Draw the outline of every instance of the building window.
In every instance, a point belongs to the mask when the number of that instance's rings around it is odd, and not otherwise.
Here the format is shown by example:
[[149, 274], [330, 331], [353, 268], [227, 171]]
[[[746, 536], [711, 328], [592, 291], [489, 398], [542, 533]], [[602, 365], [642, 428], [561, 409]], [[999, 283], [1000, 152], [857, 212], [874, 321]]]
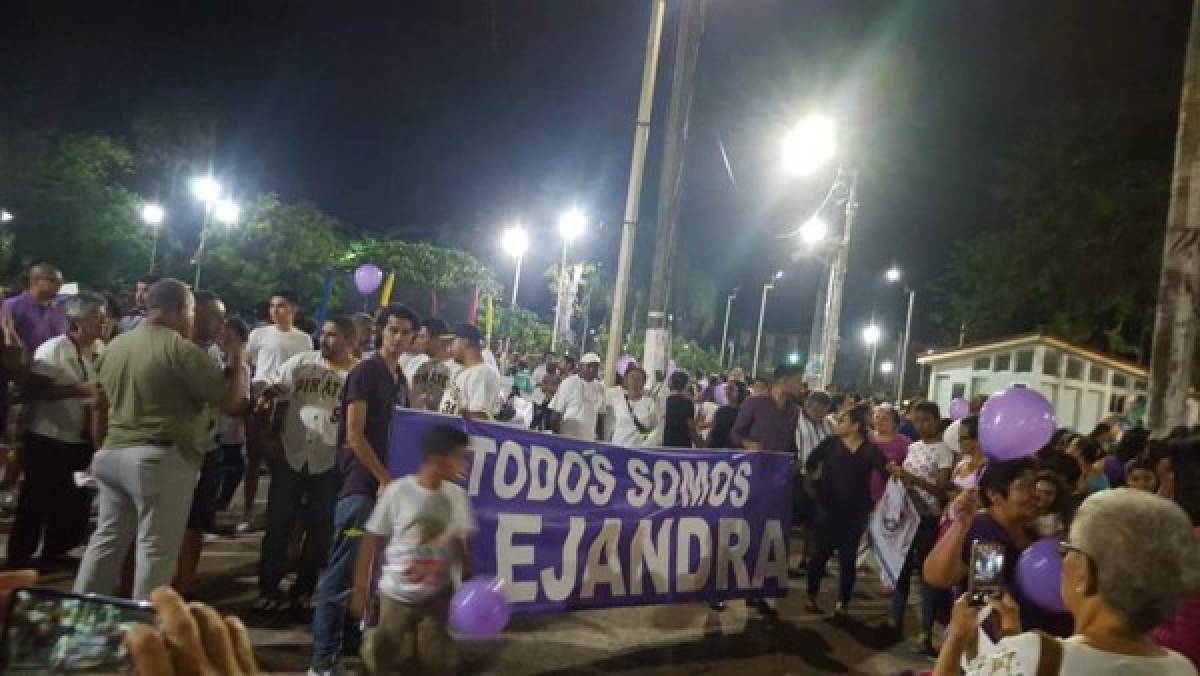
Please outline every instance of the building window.
[[1068, 358], [1066, 365], [1066, 373], [1065, 377], [1069, 379], [1078, 380], [1082, 379], [1083, 373], [1083, 361], [1073, 358]]
[[1027, 388], [1027, 385], [1023, 383], [1015, 383], [1011, 386], [1016, 389], [1023, 389]]
[[1123, 374], [1118, 373], [1114, 372], [1112, 378], [1112, 384], [1114, 388], [1126, 388], [1128, 385], [1128, 381], [1127, 377]]
[[979, 357], [974, 360], [973, 369], [977, 371], [985, 371], [990, 369], [991, 365], [991, 357]]
[[1057, 351], [1046, 349], [1044, 353], [1043, 374], [1053, 376], [1060, 376], [1060, 355]]
[[1009, 371], [1011, 364], [1011, 354], [1007, 353], [1002, 354], [997, 354], [994, 359], [993, 368], [994, 371]]
[[1027, 373], [1032, 371], [1034, 351], [1033, 350], [1023, 350], [1016, 353], [1015, 367], [1014, 370], [1016, 372]]
[[1110, 396], [1109, 407], [1109, 413], [1122, 413], [1125, 411], [1126, 401], [1126, 397], [1123, 395], [1115, 395]]
[[951, 398], [962, 398], [965, 396], [966, 386], [965, 384], [957, 383], [953, 385], [952, 390]]
[[1146, 381], [1142, 380], [1137, 380], [1139, 381], [1135, 381], [1135, 390], [1141, 391], [1145, 391], [1147, 389], [1147, 385]]
[[1105, 383], [1107, 379], [1107, 372], [1104, 368], [1094, 364], [1090, 365], [1089, 378], [1089, 382], [1094, 383]]

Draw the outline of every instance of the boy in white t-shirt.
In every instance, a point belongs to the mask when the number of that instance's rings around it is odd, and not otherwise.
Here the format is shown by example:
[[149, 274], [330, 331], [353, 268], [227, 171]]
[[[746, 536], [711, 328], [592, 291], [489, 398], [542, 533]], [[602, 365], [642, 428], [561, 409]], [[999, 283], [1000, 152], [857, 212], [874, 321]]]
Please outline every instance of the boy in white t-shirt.
[[[464, 578], [468, 576], [467, 538], [475, 527], [465, 490], [454, 481], [461, 481], [467, 470], [467, 435], [460, 429], [445, 424], [431, 428], [422, 441], [423, 463], [416, 474], [393, 480], [386, 488], [365, 525], [365, 531], [357, 561], [350, 613], [361, 618], [370, 594], [370, 568], [381, 545], [385, 546], [382, 569], [379, 578], [379, 623], [363, 637], [362, 657], [369, 673], [454, 673], [454, 647], [446, 626], [452, 590], [451, 573], [458, 566]], [[413, 654], [408, 653], [408, 635], [414, 635]]]

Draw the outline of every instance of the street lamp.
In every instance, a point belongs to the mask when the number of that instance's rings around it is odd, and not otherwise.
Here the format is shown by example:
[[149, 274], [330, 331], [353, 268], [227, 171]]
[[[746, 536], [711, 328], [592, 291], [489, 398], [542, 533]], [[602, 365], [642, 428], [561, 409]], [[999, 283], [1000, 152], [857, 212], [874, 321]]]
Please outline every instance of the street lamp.
[[894, 364], [891, 360], [886, 360], [880, 363], [880, 372], [885, 375], [893, 374], [894, 368]]
[[514, 225], [506, 228], [502, 235], [502, 247], [507, 254], [516, 259], [512, 294], [511, 307], [516, 308], [518, 289], [522, 267], [523, 257], [529, 247], [529, 239], [527, 231], [520, 225]]
[[555, 316], [555, 322], [552, 333], [552, 340], [551, 351], [556, 350], [566, 283], [566, 262], [568, 245], [583, 235], [587, 224], [586, 215], [579, 209], [574, 207], [560, 214], [558, 223], [560, 235], [562, 240], [562, 251]]
[[154, 231], [152, 242], [152, 249], [150, 255], [149, 272], [153, 274], [155, 267], [157, 250], [161, 229], [160, 227], [165, 218], [165, 211], [159, 204], [150, 202], [143, 205], [140, 210], [140, 216], [142, 221]]
[[801, 239], [810, 249], [814, 248], [823, 241], [827, 237], [829, 228], [827, 222], [819, 215], [815, 215], [802, 225], [799, 232]]
[[0, 223], [7, 223], [11, 222], [14, 218], [12, 213], [5, 209], [0, 209]]
[[863, 341], [870, 347], [870, 356], [868, 382], [869, 386], [873, 384], [877, 346], [882, 336], [882, 331], [878, 326], [873, 323], [865, 327], [862, 332]]
[[[908, 297], [905, 327], [900, 349], [899, 362], [899, 373], [897, 379], [897, 401], [902, 400], [910, 343], [911, 327], [915, 297], [915, 290], [905, 282], [904, 289]], [[885, 272], [885, 277], [889, 283], [901, 282], [903, 278], [901, 269], [893, 265]]]
[[204, 217], [201, 228], [200, 239], [193, 260], [196, 270], [193, 287], [194, 291], [200, 289], [202, 258], [211, 219], [215, 218], [219, 222], [228, 226], [235, 224], [240, 216], [240, 209], [237, 204], [230, 199], [221, 197], [222, 187], [211, 175], [195, 176], [190, 182], [190, 189], [194, 197], [204, 205]]
[[213, 211], [213, 217], [220, 223], [227, 226], [235, 225], [239, 221], [240, 215], [240, 208], [238, 204], [230, 199], [222, 199], [216, 202]]
[[837, 133], [836, 124], [831, 117], [815, 113], [802, 118], [784, 137], [781, 152], [784, 168], [791, 173], [799, 175], [810, 175], [835, 156], [837, 148]]
[[221, 191], [221, 186], [212, 176], [199, 176], [193, 178], [190, 183], [190, 188], [194, 197], [207, 205], [213, 203], [220, 197]]
[[768, 282], [763, 285], [763, 286], [755, 345], [754, 355], [752, 363], [752, 376], [757, 377], [757, 370], [759, 359], [764, 320], [767, 295], [770, 290], [774, 289], [775, 282], [783, 277], [783, 272], [779, 269]]
[[732, 302], [736, 299], [737, 293], [739, 289], [735, 288], [732, 293], [727, 296], [727, 299], [719, 359], [719, 364], [723, 370], [725, 362], [724, 360], [727, 341], [729, 322]]

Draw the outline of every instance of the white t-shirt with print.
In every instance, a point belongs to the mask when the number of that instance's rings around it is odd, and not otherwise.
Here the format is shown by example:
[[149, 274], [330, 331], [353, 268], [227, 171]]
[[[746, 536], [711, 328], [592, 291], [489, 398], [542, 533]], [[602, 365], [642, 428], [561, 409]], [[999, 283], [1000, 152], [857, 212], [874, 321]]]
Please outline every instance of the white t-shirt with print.
[[605, 392], [603, 383], [598, 380], [584, 381], [578, 374], [573, 374], [562, 381], [559, 388], [550, 403], [550, 408], [562, 414], [561, 431], [563, 435], [590, 441], [596, 439], [596, 424], [605, 402]]
[[484, 413], [493, 416], [500, 387], [498, 373], [485, 363], [481, 363], [461, 369], [453, 378], [443, 394], [439, 411], [446, 414], [457, 415], [467, 412]]
[[[936, 483], [938, 470], [951, 470], [954, 464], [953, 453], [943, 441], [929, 443], [918, 441], [909, 445], [903, 466], [909, 472], [928, 481]], [[937, 516], [941, 514], [942, 505], [938, 497], [916, 485], [910, 487], [910, 493], [914, 500], [914, 505], [919, 513], [925, 516]]]
[[284, 362], [268, 382], [280, 390], [279, 400], [289, 402], [283, 422], [281, 437], [287, 462], [293, 470], [300, 471], [307, 463], [309, 474], [316, 474], [328, 471], [335, 463], [338, 428], [342, 405], [342, 391], [350, 369], [335, 369], [322, 355], [320, 351], [309, 351], [297, 355]]
[[[1124, 656], [1096, 649], [1081, 642], [1069, 639], [1060, 642], [1063, 649], [1060, 674], [1085, 674], [1092, 676], [1196, 676], [1197, 670], [1186, 657], [1172, 651], [1161, 657], [1146, 657]], [[1041, 644], [1037, 634], [1030, 632], [1003, 639], [990, 651], [979, 655], [969, 663], [965, 671], [966, 676], [1032, 676], [1037, 673]]]
[[[612, 388], [607, 393], [606, 412], [606, 425], [611, 419], [612, 433], [612, 443], [620, 446], [633, 447], [642, 445], [645, 437], [637, 428], [633, 420], [634, 414], [648, 432], [658, 425], [658, 413], [655, 398], [646, 393], [638, 400], [627, 399], [625, 391], [621, 388]], [[632, 407], [633, 415], [629, 412]]]
[[366, 524], [367, 532], [389, 539], [384, 551], [384, 562], [380, 577], [380, 592], [393, 600], [411, 604], [424, 600], [450, 585], [450, 571], [457, 565], [457, 542], [464, 542], [475, 527], [466, 492], [459, 485], [443, 481], [437, 490], [427, 489], [418, 484], [416, 477], [411, 475], [393, 481], [387, 486]]
[[312, 338], [306, 333], [296, 328], [286, 332], [280, 330], [273, 324], [254, 329], [249, 335], [246, 351], [247, 361], [255, 366], [252, 382], [261, 383], [269, 381], [280, 366], [295, 355], [313, 350]]
[[399, 364], [401, 371], [405, 376], [407, 384], [411, 387], [414, 381], [415, 375], [422, 365], [426, 363], [430, 360], [429, 356], [423, 353], [407, 353], [400, 355]]
[[[49, 378], [57, 386], [84, 384], [95, 380], [96, 374], [92, 358], [82, 354], [67, 335], [61, 335], [43, 342], [36, 350], [30, 372]], [[30, 406], [29, 431], [35, 434], [68, 443], [82, 443], [88, 405], [88, 399], [72, 397], [55, 400], [33, 400]]]

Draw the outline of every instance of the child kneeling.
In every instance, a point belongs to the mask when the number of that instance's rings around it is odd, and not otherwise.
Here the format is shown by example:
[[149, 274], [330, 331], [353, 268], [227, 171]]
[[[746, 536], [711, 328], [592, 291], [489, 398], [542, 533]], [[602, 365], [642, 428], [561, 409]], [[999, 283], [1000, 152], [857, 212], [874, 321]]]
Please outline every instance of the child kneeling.
[[381, 543], [385, 548], [379, 583], [380, 600], [378, 624], [363, 637], [362, 657], [368, 673], [389, 674], [411, 669], [415, 673], [432, 674], [453, 673], [455, 666], [454, 646], [446, 625], [452, 591], [451, 572], [460, 564], [466, 578], [467, 556], [465, 542], [474, 525], [466, 492], [453, 481], [461, 480], [467, 470], [467, 435], [459, 429], [441, 424], [430, 429], [422, 443], [423, 462], [416, 474], [394, 480], [388, 484], [369, 517], [357, 561], [351, 612], [360, 618], [370, 596], [370, 569]]

